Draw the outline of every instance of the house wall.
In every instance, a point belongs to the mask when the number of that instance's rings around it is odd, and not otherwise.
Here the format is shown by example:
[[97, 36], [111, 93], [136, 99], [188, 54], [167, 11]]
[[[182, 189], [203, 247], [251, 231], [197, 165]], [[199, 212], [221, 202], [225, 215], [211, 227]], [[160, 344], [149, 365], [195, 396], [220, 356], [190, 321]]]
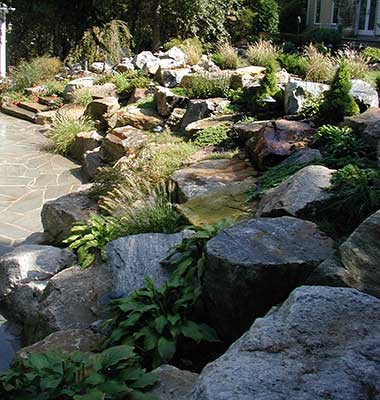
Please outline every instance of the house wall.
[[321, 0], [321, 16], [319, 24], [315, 24], [315, 20], [316, 6], [317, 0], [309, 0], [308, 5], [308, 21], [307, 19], [308, 26], [315, 27], [335, 27], [336, 25], [331, 23], [332, 19], [333, 7], [333, 0]]

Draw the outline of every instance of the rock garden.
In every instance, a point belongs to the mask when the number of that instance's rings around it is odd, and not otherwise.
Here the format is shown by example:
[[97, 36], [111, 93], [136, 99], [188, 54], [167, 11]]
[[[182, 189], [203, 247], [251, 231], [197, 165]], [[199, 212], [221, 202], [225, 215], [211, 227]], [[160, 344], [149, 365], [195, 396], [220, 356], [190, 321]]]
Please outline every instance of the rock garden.
[[[70, 194], [45, 202], [40, 215], [44, 232], [35, 241], [9, 248], [0, 259], [0, 307], [2, 315], [21, 326], [23, 348], [17, 353], [8, 370], [0, 375], [1, 399], [63, 399], [86, 400], [123, 399], [201, 400], [318, 399], [351, 400], [377, 399], [380, 394], [380, 246], [380, 171], [378, 166], [380, 143], [380, 111], [373, 64], [366, 54], [348, 48], [329, 54], [310, 44], [297, 54], [287, 52], [264, 38], [241, 50], [226, 43], [209, 52], [196, 38], [169, 43], [158, 52], [143, 51], [114, 64], [97, 60], [86, 69], [74, 65], [64, 68], [57, 58], [40, 58], [18, 65], [2, 90], [1, 111], [35, 123], [52, 144], [49, 151], [61, 154], [80, 165], [87, 182]], [[32, 80], [31, 70], [40, 72]]]

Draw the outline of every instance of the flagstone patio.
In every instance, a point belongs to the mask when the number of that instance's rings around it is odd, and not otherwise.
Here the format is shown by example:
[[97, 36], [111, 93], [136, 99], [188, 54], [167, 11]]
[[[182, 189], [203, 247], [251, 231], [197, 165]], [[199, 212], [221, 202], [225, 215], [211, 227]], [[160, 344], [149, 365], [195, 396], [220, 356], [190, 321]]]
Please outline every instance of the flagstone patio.
[[15, 245], [23, 241], [32, 234], [43, 231], [40, 214], [44, 202], [64, 195], [76, 190], [83, 181], [79, 165], [59, 155], [54, 154], [48, 151], [50, 141], [38, 131], [36, 125], [10, 117], [0, 113], [0, 245]]

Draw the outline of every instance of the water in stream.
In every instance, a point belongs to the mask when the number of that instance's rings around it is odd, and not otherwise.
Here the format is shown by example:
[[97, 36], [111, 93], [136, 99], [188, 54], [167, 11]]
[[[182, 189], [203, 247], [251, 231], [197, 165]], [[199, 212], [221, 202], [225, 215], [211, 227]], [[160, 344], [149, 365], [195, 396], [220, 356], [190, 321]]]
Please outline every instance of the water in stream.
[[18, 338], [20, 332], [18, 328], [12, 324], [7, 321], [0, 315], [0, 372], [5, 371], [9, 366], [15, 354], [20, 348], [20, 342]]

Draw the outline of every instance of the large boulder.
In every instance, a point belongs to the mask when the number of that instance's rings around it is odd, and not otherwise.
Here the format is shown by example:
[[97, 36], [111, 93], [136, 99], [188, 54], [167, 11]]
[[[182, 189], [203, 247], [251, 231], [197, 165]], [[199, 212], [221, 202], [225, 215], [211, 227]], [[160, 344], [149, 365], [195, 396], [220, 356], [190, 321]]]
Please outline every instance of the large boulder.
[[258, 206], [256, 215], [259, 217], [276, 217], [285, 215], [303, 218], [313, 218], [318, 212], [321, 205], [331, 198], [331, 194], [327, 190], [331, 185], [331, 178], [336, 171], [327, 168], [323, 166], [311, 165], [302, 169], [292, 176], [276, 187], [268, 191], [262, 198]]
[[165, 53], [164, 54], [161, 58], [163, 59], [167, 58], [172, 59], [178, 63], [180, 65], [185, 65], [186, 60], [186, 56], [184, 52], [179, 48], [175, 46], [174, 46]]
[[77, 259], [71, 250], [58, 248], [50, 246], [28, 245], [22, 245], [17, 247], [0, 258], [0, 299], [3, 303], [3, 310], [13, 321], [24, 322], [25, 319], [36, 306], [38, 299], [52, 277], [61, 271], [72, 266]]
[[305, 148], [297, 150], [279, 164], [279, 167], [283, 167], [292, 165], [303, 164], [308, 164], [312, 162], [316, 162], [321, 161], [323, 157], [321, 153], [318, 149]]
[[135, 128], [131, 126], [123, 126], [125, 127], [116, 128], [111, 131], [105, 138], [102, 143], [101, 150], [101, 156], [103, 160], [109, 162], [113, 162], [118, 160], [124, 156], [128, 154], [132, 154], [135, 152], [147, 143], [149, 138], [142, 130]]
[[132, 62], [137, 68], [153, 74], [156, 73], [159, 67], [159, 58], [154, 56], [150, 51], [144, 51], [135, 56], [135, 57], [132, 61]]
[[85, 114], [94, 121], [98, 123], [101, 128], [105, 129], [107, 126], [107, 122], [108, 116], [120, 109], [120, 105], [117, 98], [113, 97], [108, 97], [104, 98], [95, 100], [88, 105]]
[[206, 265], [203, 286], [203, 290], [208, 314], [219, 333], [223, 338], [234, 339], [241, 335], [255, 319], [264, 315], [273, 306], [284, 300], [294, 288], [301, 285], [312, 271], [322, 262], [333, 254], [333, 241], [322, 234], [313, 223], [290, 217], [279, 218], [259, 218], [240, 223], [223, 231], [208, 242], [206, 249]]
[[271, 125], [273, 121], [267, 120], [261, 121], [239, 122], [234, 125], [234, 131], [236, 135], [237, 140], [244, 146], [248, 140], [256, 136], [261, 130], [263, 128]]
[[317, 267], [311, 274], [306, 281], [305, 284], [309, 286], [322, 286], [345, 287], [349, 287], [347, 280], [347, 271], [344, 267], [340, 260], [337, 256], [333, 256], [326, 260]]
[[379, 99], [378, 92], [370, 85], [372, 84], [362, 80], [356, 79], [351, 81], [352, 87], [350, 92], [356, 101], [358, 103], [366, 107], [379, 107]]
[[162, 125], [164, 121], [153, 109], [144, 108], [140, 108], [135, 105], [129, 105], [131, 106], [124, 107], [109, 116], [108, 124], [110, 128], [123, 127], [129, 125], [135, 128], [145, 130], [150, 130]]
[[277, 120], [272, 123], [265, 126], [254, 136], [247, 142], [247, 149], [252, 160], [259, 169], [264, 169], [275, 165], [282, 161], [296, 150], [305, 147], [308, 139], [314, 130], [309, 124], [304, 122], [284, 120]]
[[108, 244], [107, 249], [107, 254], [108, 262], [110, 266], [113, 284], [113, 292], [118, 296], [123, 296], [128, 295], [133, 291], [144, 287], [145, 283], [145, 278], [150, 277], [158, 287], [167, 281], [170, 275], [169, 271], [159, 263], [167, 258], [172, 248], [181, 243], [184, 238], [190, 235], [189, 231], [176, 234], [170, 234], [152, 233], [128, 236], [116, 240]]
[[155, 93], [155, 102], [159, 115], [163, 117], [169, 117], [175, 108], [183, 108], [187, 106], [189, 100], [185, 97], [177, 95], [169, 89], [161, 86], [157, 86]]
[[323, 93], [329, 89], [329, 85], [318, 83], [299, 80], [292, 79], [286, 84], [285, 89], [284, 101], [285, 107], [285, 114], [288, 115], [297, 114], [302, 112], [304, 108], [307, 98], [314, 97], [320, 97]]
[[148, 393], [157, 397], [161, 400], [188, 400], [190, 397], [191, 391], [195, 382], [199, 375], [191, 372], [182, 370], [170, 365], [164, 365], [152, 371], [158, 378], [158, 384]]
[[183, 78], [191, 74], [191, 69], [187, 68], [164, 68], [160, 67], [156, 74], [156, 80], [163, 86], [169, 88], [173, 88], [181, 84]]
[[72, 227], [75, 223], [88, 220], [91, 214], [98, 212], [98, 206], [96, 202], [89, 197], [88, 185], [83, 185], [79, 191], [66, 195], [54, 200], [46, 202], [43, 207], [41, 213], [41, 218], [44, 232], [49, 235], [51, 242], [59, 245], [69, 236]]
[[98, 344], [102, 341], [103, 337], [101, 335], [93, 333], [91, 330], [79, 329], [73, 329], [69, 330], [64, 330], [52, 333], [41, 341], [27, 347], [25, 347], [18, 351], [16, 358], [26, 358], [31, 354], [51, 352], [56, 352], [73, 353], [78, 351], [88, 353], [92, 352]]
[[182, 129], [185, 129], [189, 124], [198, 120], [203, 119], [209, 117], [213, 114], [221, 111], [231, 103], [228, 99], [220, 98], [211, 98], [209, 99], [204, 99], [190, 100], [186, 113], [182, 121]]
[[238, 117], [238, 115], [228, 115], [230, 114], [225, 115], [215, 116], [195, 121], [185, 127], [185, 132], [190, 135], [194, 135], [201, 131], [205, 129], [216, 127], [224, 126], [228, 128], [231, 128]]
[[89, 87], [88, 90], [93, 99], [100, 99], [110, 97], [116, 97], [117, 95], [117, 88], [115, 84], [111, 83], [106, 83], [102, 85], [94, 85]]
[[347, 270], [347, 282], [352, 286], [376, 296], [380, 298], [380, 270], [379, 266], [380, 252], [379, 244], [380, 236], [380, 211], [377, 211], [363, 222], [355, 231], [340, 247], [340, 253], [342, 262]]
[[265, 318], [257, 320], [246, 334], [230, 347], [226, 354], [207, 366], [203, 371], [192, 392], [190, 400], [241, 400], [256, 399], [281, 400], [285, 399], [300, 400], [344, 400], [375, 399], [380, 390], [379, 336], [380, 324], [380, 301], [373, 297], [348, 288], [303, 287], [294, 291], [280, 308], [268, 314]]
[[56, 331], [75, 329], [87, 329], [94, 323], [108, 316], [107, 302], [111, 291], [111, 276], [110, 271], [107, 265], [96, 265], [82, 271], [78, 266], [71, 267], [55, 275], [49, 282], [38, 305], [37, 312], [29, 316], [27, 321], [28, 331], [27, 336], [29, 343], [33, 343], [37, 340], [41, 340], [49, 334]]
[[83, 156], [82, 163], [82, 169], [85, 176], [89, 181], [93, 181], [93, 180], [99, 169], [105, 166], [105, 162], [102, 160], [101, 155], [101, 149], [100, 147], [96, 148], [97, 149], [87, 151]]
[[193, 164], [186, 168], [177, 171], [171, 176], [171, 180], [175, 183], [178, 189], [179, 201], [183, 203], [194, 197], [207, 194], [211, 191], [218, 188], [222, 188], [233, 183], [241, 182], [249, 178], [255, 177], [256, 173], [249, 163], [243, 160], [235, 159], [221, 159], [217, 160], [206, 160]]
[[88, 77], [84, 77], [73, 80], [69, 82], [66, 86], [64, 90], [63, 95], [65, 102], [69, 103], [74, 101], [74, 92], [79, 89], [85, 88], [89, 88], [94, 85], [94, 78], [90, 76]]
[[95, 131], [84, 132], [78, 133], [75, 138], [74, 142], [70, 145], [69, 150], [69, 155], [73, 158], [79, 161], [82, 161], [84, 154], [88, 151], [93, 150], [98, 147], [103, 139], [103, 137]]

